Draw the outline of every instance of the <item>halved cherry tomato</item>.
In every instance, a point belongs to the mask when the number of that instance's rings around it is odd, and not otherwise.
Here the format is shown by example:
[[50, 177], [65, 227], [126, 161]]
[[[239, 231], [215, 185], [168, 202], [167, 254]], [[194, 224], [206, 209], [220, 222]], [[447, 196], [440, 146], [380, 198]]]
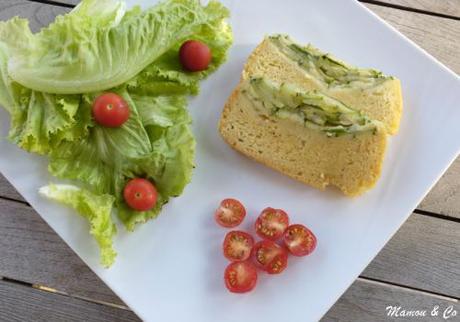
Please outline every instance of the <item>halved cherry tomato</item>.
[[245, 261], [250, 257], [254, 241], [253, 237], [249, 234], [245, 232], [241, 231], [230, 231], [225, 237], [223, 244], [223, 252], [225, 257], [231, 261]]
[[154, 185], [149, 181], [145, 179], [140, 178], [136, 178], [128, 182], [124, 189], [124, 198], [127, 204], [133, 209], [139, 211], [147, 211], [151, 209], [156, 205], [157, 199], [157, 191]]
[[289, 225], [289, 218], [287, 214], [283, 210], [271, 208], [264, 209], [257, 219], [255, 223], [255, 229], [258, 236], [265, 239], [269, 239], [275, 241], [282, 237], [283, 234]]
[[238, 200], [234, 199], [224, 199], [221, 203], [219, 207], [215, 212], [215, 219], [218, 224], [224, 227], [228, 228], [232, 228], [238, 226], [244, 219], [246, 214], [246, 210], [242, 204]]
[[305, 256], [313, 252], [317, 244], [317, 240], [314, 234], [306, 227], [300, 224], [296, 224], [288, 227], [283, 237], [285, 245], [292, 255], [297, 256]]
[[194, 72], [206, 70], [211, 62], [212, 58], [211, 50], [206, 44], [196, 40], [188, 40], [181, 46], [179, 54], [180, 61], [184, 69]]
[[96, 122], [103, 126], [112, 128], [119, 127], [125, 123], [129, 119], [130, 111], [128, 103], [120, 96], [114, 93], [106, 93], [101, 95], [96, 98], [93, 104], [92, 112]]
[[239, 293], [245, 293], [251, 291], [256, 286], [257, 282], [257, 271], [255, 267], [252, 263], [248, 261], [242, 262], [233, 262], [228, 265], [225, 271], [224, 276], [225, 284], [230, 292]]
[[288, 262], [288, 254], [285, 249], [274, 242], [269, 240], [265, 240], [258, 242], [253, 246], [253, 250], [252, 255], [254, 261], [258, 267], [270, 274], [278, 274], [282, 272], [287, 266]]

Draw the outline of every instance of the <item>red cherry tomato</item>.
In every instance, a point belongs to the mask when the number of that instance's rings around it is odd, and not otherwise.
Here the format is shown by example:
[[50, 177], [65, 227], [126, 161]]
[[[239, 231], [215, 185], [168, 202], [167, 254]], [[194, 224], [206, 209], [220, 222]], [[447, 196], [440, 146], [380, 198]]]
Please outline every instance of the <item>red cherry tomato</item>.
[[120, 96], [114, 93], [106, 93], [101, 95], [96, 98], [93, 104], [92, 112], [96, 122], [103, 126], [112, 128], [119, 127], [125, 123], [128, 119], [130, 115], [130, 111], [129, 106], [125, 100]]
[[291, 254], [295, 256], [305, 256], [313, 252], [317, 244], [317, 240], [315, 236], [308, 228], [304, 226], [299, 224], [295, 224], [288, 227], [284, 234], [283, 241], [284, 239], [284, 243]]
[[228, 228], [232, 228], [238, 226], [243, 220], [246, 214], [246, 210], [242, 204], [238, 200], [232, 199], [224, 199], [221, 203], [219, 207], [215, 212], [215, 219], [218, 224], [224, 227]]
[[128, 182], [124, 189], [124, 198], [127, 204], [133, 209], [139, 211], [147, 211], [151, 209], [156, 205], [157, 199], [157, 191], [154, 185], [149, 181], [145, 179], [140, 178], [136, 178]]
[[205, 44], [199, 41], [195, 40], [186, 41], [181, 47], [179, 54], [180, 61], [184, 69], [194, 72], [206, 70], [208, 67], [212, 59], [211, 49]]
[[249, 234], [245, 232], [241, 231], [230, 231], [225, 237], [223, 244], [223, 252], [225, 257], [231, 261], [245, 261], [250, 257], [254, 241], [253, 237]]
[[224, 276], [225, 284], [227, 288], [230, 292], [237, 293], [245, 293], [251, 291], [256, 286], [257, 282], [257, 271], [255, 267], [252, 263], [248, 261], [242, 262], [233, 262], [228, 265], [225, 271]]
[[264, 240], [257, 243], [253, 246], [253, 251], [252, 253], [254, 261], [258, 267], [270, 274], [278, 274], [282, 272], [287, 266], [288, 262], [288, 254], [285, 249], [274, 242], [269, 240]]
[[280, 209], [266, 208], [262, 212], [257, 219], [255, 223], [255, 229], [258, 236], [265, 239], [269, 239], [275, 241], [282, 237], [283, 234], [289, 225], [289, 219], [288, 215], [284, 211]]

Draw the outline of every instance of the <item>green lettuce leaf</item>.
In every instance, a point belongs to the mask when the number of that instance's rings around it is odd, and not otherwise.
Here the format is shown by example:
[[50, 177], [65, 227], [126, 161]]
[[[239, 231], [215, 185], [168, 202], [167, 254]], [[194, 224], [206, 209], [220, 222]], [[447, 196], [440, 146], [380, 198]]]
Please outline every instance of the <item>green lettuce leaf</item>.
[[[61, 141], [49, 154], [50, 158], [49, 169], [50, 173], [60, 178], [79, 180], [87, 185], [87, 188], [97, 193], [103, 194], [107, 193], [114, 194], [115, 186], [122, 177], [124, 169], [129, 168], [131, 159], [140, 158], [150, 154], [153, 149], [148, 135], [142, 124], [135, 105], [126, 91], [120, 90], [112, 90], [121, 96], [129, 103], [131, 112], [128, 121], [119, 128], [108, 128], [98, 125], [91, 128], [89, 135], [78, 141]], [[90, 109], [92, 100], [98, 95], [84, 95], [82, 105]]]
[[[68, 19], [72, 21], [69, 26], [75, 27], [72, 22], [76, 22], [85, 23], [84, 29], [99, 28], [108, 28], [117, 26], [126, 13], [126, 5], [124, 1], [104, 0], [91, 1], [83, 0], [66, 16], [58, 16], [54, 24], [55, 24], [54, 28], [61, 28], [61, 25], [65, 25], [67, 24], [66, 20]], [[53, 28], [49, 28], [51, 33], [56, 32]], [[140, 10], [133, 10], [133, 13], [140, 13]], [[86, 19], [91, 16], [91, 20]]]
[[84, 0], [69, 14], [57, 17], [56, 21], [36, 34], [32, 34], [27, 23], [19, 18], [0, 24], [0, 41], [7, 45], [12, 57], [8, 65], [8, 72], [15, 81], [31, 89], [43, 92], [62, 94], [86, 93], [106, 90], [126, 82], [138, 74], [162, 55], [188, 38], [224, 24], [223, 19], [229, 15], [228, 10], [219, 3], [212, 1], [205, 7], [201, 5], [199, 0], [172, 0], [161, 3], [145, 11], [135, 8], [126, 13], [121, 1], [109, 0]]
[[[128, 87], [131, 92], [140, 92], [144, 94], [155, 95], [166, 95], [189, 94], [196, 95], [199, 91], [199, 81], [205, 78], [213, 72], [225, 61], [228, 50], [232, 44], [233, 39], [231, 27], [224, 21], [225, 15], [221, 13], [221, 19], [215, 21], [211, 24], [203, 25], [191, 38], [201, 41], [205, 43], [210, 47], [212, 54], [212, 60], [208, 69], [200, 72], [189, 73], [184, 71], [178, 59], [177, 59], [182, 42], [178, 42], [169, 50], [147, 67], [136, 77], [127, 82]], [[221, 5], [215, 2], [211, 2], [207, 8], [209, 12], [214, 12], [214, 16], [218, 16], [222, 9]]]
[[92, 125], [90, 110], [87, 106], [81, 106], [81, 97], [78, 95], [57, 95], [33, 91], [13, 81], [9, 76], [7, 70], [7, 66], [9, 59], [9, 55], [5, 46], [0, 43], [0, 104], [10, 113], [11, 119], [11, 124], [9, 136], [10, 140], [17, 145], [27, 151], [42, 154], [46, 154], [58, 143], [63, 140], [74, 141], [88, 134], [88, 128]]
[[[121, 128], [109, 129], [96, 125], [90, 129], [90, 134], [82, 140], [74, 141], [64, 141], [50, 152], [49, 172], [60, 178], [75, 180], [83, 183], [85, 188], [99, 194], [111, 194], [116, 196], [116, 203], [118, 210], [118, 215], [128, 230], [133, 230], [136, 224], [147, 220], [156, 217], [165, 203], [172, 197], [180, 195], [187, 184], [191, 179], [194, 162], [195, 141], [189, 127], [191, 119], [186, 108], [186, 98], [182, 96], [151, 96], [130, 94], [125, 90], [120, 89], [116, 92], [129, 103], [131, 110], [130, 119]], [[157, 205], [154, 209], [146, 212], [133, 211], [125, 204], [122, 193], [124, 187], [129, 180], [136, 177], [145, 177], [155, 183], [159, 194]]]
[[87, 219], [90, 225], [90, 233], [96, 240], [100, 249], [100, 261], [103, 266], [108, 267], [112, 265], [117, 254], [113, 248], [113, 238], [116, 233], [116, 226], [112, 221], [111, 214], [114, 201], [114, 197], [110, 195], [97, 195], [83, 189], [70, 185], [57, 185], [51, 184], [40, 189], [39, 193], [48, 198], [72, 207], [77, 210], [80, 215]]
[[11, 130], [9, 136], [12, 141], [25, 150], [41, 154], [45, 154], [49, 152], [53, 145], [57, 142], [64, 139], [68, 139], [72, 140], [82, 136], [86, 130], [82, 123], [77, 123], [75, 118], [79, 107], [79, 97], [59, 97], [54, 95], [31, 91], [22, 97], [25, 101], [18, 108], [17, 112], [13, 114]]
[[13, 114], [15, 109], [18, 104], [17, 99], [18, 101], [19, 96], [18, 92], [20, 89], [14, 87], [14, 83], [11, 79], [8, 74], [7, 67], [9, 56], [7, 52], [6, 48], [1, 42], [0, 44], [0, 104], [11, 114], [9, 115]]
[[191, 119], [186, 109], [186, 99], [182, 96], [150, 96], [133, 94], [131, 97], [137, 108], [143, 124], [152, 143], [153, 154], [145, 157], [132, 160], [133, 164], [130, 168], [135, 169], [133, 175], [141, 174], [154, 182], [159, 193], [159, 199], [155, 208], [146, 212], [133, 211], [123, 202], [121, 187], [117, 194], [117, 205], [119, 217], [129, 230], [133, 230], [135, 225], [157, 216], [163, 204], [167, 203], [170, 198], [179, 196], [191, 179], [194, 166], [195, 141], [190, 128]]

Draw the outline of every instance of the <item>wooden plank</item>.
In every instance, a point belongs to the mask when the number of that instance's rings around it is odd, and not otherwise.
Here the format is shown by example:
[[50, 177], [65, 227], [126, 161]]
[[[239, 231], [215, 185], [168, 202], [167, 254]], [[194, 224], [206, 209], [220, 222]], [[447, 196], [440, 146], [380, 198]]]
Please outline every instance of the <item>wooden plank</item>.
[[[432, 322], [441, 321], [458, 321], [458, 317], [460, 313], [460, 305], [457, 301], [410, 290], [386, 284], [377, 283], [361, 279], [358, 279], [347, 291], [325, 316], [321, 321], [324, 322], [347, 322], [351, 321], [356, 322], [389, 322], [396, 321], [413, 322], [428, 321]], [[387, 307], [400, 307], [399, 314], [403, 310], [426, 310], [427, 317], [404, 317], [388, 316]], [[446, 320], [442, 316], [445, 310], [450, 306], [457, 312], [457, 316]], [[439, 316], [431, 316], [431, 313], [436, 306], [438, 307]]]
[[[0, 200], [0, 236], [4, 236], [0, 240], [0, 276], [47, 286], [69, 294], [87, 297], [97, 300], [121, 304], [122, 303], [89, 269], [73, 252], [31, 208], [23, 204], [10, 201]], [[414, 214], [377, 257], [364, 273], [364, 277], [388, 281], [414, 288], [422, 289], [455, 297], [460, 297], [460, 238], [459, 233], [460, 223]]]
[[102, 301], [120, 304], [123, 303], [88, 267], [43, 220], [32, 208], [20, 203], [0, 199], [0, 249], [0, 276], [54, 288], [60, 291], [74, 295], [91, 298]]
[[432, 292], [439, 293], [460, 299], [460, 223], [421, 215], [414, 214], [409, 219], [400, 229], [362, 274], [362, 276]]
[[426, 197], [419, 206], [419, 209], [452, 217], [460, 218], [460, 156], [452, 165]]
[[136, 322], [140, 321], [138, 317], [131, 311], [124, 309], [109, 306], [90, 302], [83, 300], [59, 294], [43, 291], [30, 287], [0, 280], [0, 321], [21, 322], [19, 321], [54, 322], [58, 322], [62, 321], [71, 322], [89, 321], [100, 322], [112, 321], [115, 322], [119, 321]]
[[404, 6], [410, 8], [422, 10], [435, 13], [453, 16], [460, 17], [460, 0], [379, 0], [380, 2], [385, 3], [396, 5]]
[[458, 74], [460, 74], [460, 41], [458, 41], [460, 33], [460, 21], [432, 16], [375, 5], [366, 4], [367, 7], [392, 25], [398, 30]]

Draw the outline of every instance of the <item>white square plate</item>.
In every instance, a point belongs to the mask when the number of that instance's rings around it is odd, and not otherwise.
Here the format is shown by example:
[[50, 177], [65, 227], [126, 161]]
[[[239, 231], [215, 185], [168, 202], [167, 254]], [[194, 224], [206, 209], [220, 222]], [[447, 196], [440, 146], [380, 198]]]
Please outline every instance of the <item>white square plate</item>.
[[[294, 0], [274, 1], [261, 0], [241, 1], [223, 0], [231, 10], [235, 41], [228, 62], [208, 80], [202, 84], [202, 93], [190, 105], [197, 142], [196, 170], [192, 182], [181, 197], [168, 204], [159, 218], [142, 226], [134, 233], [127, 233], [121, 228], [115, 244], [119, 254], [114, 266], [107, 271], [99, 265], [98, 248], [89, 234], [86, 222], [72, 211], [55, 203], [44, 200], [37, 194], [38, 188], [53, 180], [47, 173], [45, 159], [23, 152], [5, 140], [0, 141], [0, 170], [40, 214], [93, 270], [144, 320], [165, 322], [190, 321], [204, 322], [249, 321], [253, 322], [286, 321], [286, 312], [290, 321], [315, 321], [320, 319], [392, 236], [457, 155], [460, 149], [460, 79], [357, 2], [350, 0]], [[244, 61], [263, 36], [272, 33], [288, 33], [300, 42], [310, 42], [320, 48], [356, 65], [374, 67], [402, 80], [405, 106], [400, 133], [391, 139], [381, 179], [375, 189], [356, 199], [345, 198], [334, 191], [320, 192], [296, 182], [244, 157], [230, 149], [218, 135], [217, 124], [224, 103], [238, 80]], [[269, 277], [261, 274], [256, 290], [246, 295], [229, 294], [223, 284], [223, 273], [226, 262], [221, 253], [221, 242], [226, 231], [217, 227], [213, 221], [213, 211], [221, 199], [230, 196], [240, 199], [248, 206], [249, 215], [244, 228], [248, 229], [259, 211], [266, 206], [283, 208], [289, 213], [293, 222], [305, 223], [316, 233], [319, 243], [316, 252], [307, 258], [291, 258], [287, 271], [279, 276]], [[0, 111], [1, 135], [6, 136], [9, 122], [5, 112]], [[152, 5], [152, 0], [130, 0], [129, 4]]]

